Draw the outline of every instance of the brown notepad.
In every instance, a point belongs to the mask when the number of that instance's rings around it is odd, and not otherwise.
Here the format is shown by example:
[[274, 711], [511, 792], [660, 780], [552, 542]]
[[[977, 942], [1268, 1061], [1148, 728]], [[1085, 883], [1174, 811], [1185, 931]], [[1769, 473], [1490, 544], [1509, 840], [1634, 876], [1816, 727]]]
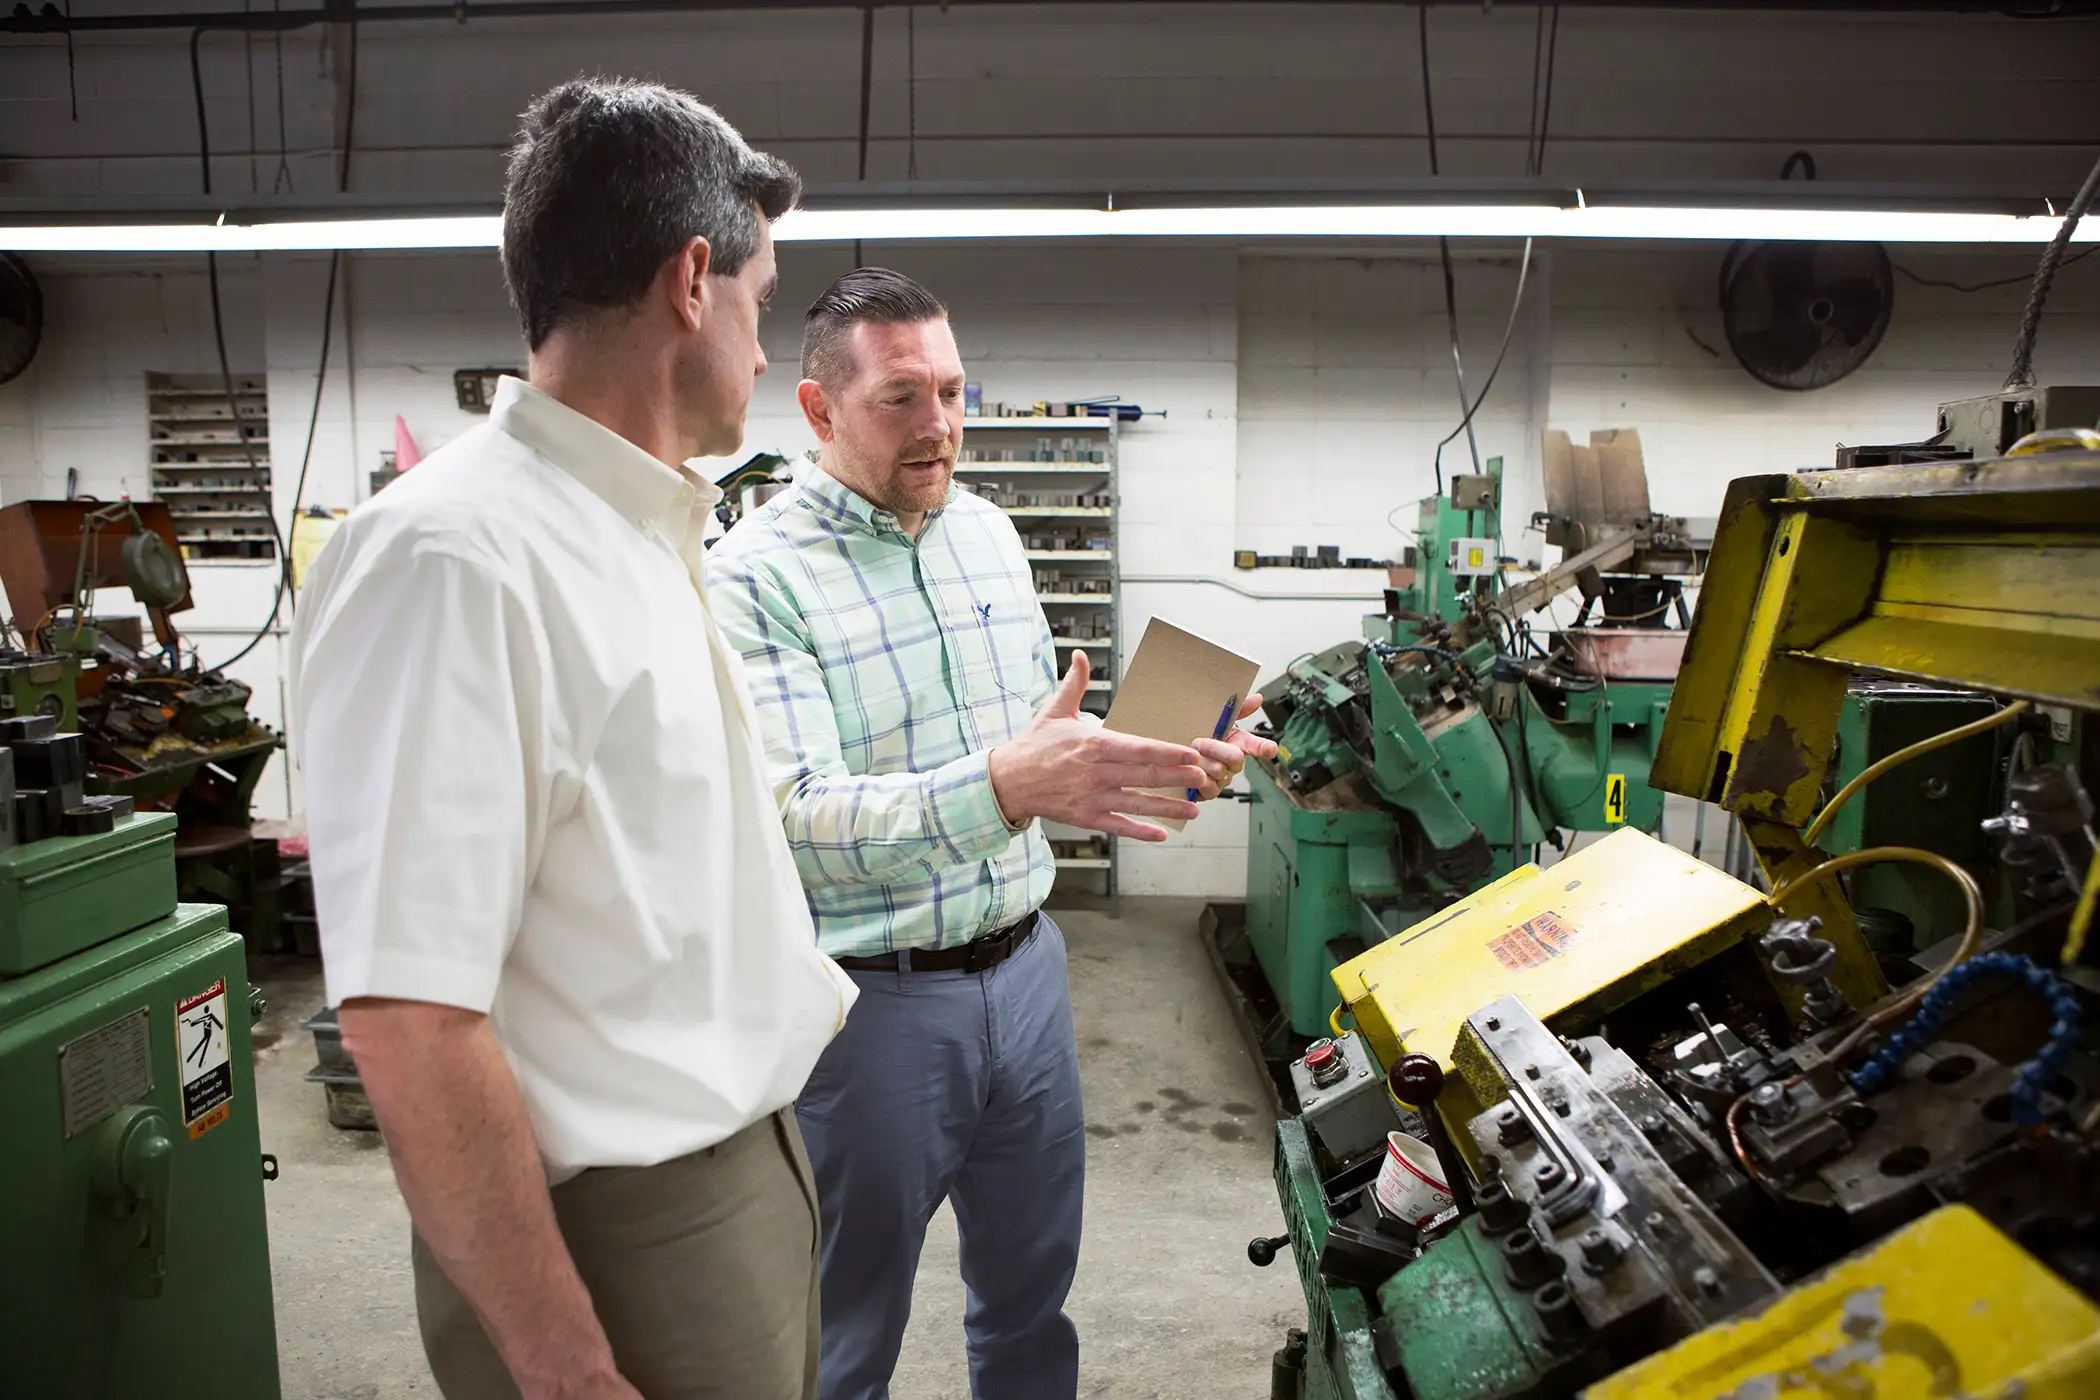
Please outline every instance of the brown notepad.
[[[1239, 708], [1256, 683], [1260, 663], [1156, 617], [1150, 621], [1126, 669], [1103, 725], [1107, 729], [1182, 745], [1204, 736], [1220, 737], [1231, 727]], [[1186, 825], [1179, 819], [1145, 818], [1175, 831]], [[1186, 790], [1161, 789], [1161, 795], [1186, 796]]]

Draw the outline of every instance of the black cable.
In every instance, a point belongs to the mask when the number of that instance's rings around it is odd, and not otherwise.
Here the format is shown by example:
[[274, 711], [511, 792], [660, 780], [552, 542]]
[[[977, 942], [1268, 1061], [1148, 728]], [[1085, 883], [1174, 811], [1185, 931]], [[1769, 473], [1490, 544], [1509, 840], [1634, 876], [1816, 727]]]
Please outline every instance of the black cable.
[[[294, 532], [311, 463], [332, 338], [332, 325], [342, 253], [338, 250], [331, 252], [317, 379], [303, 454], [290, 511]], [[296, 609], [296, 582], [285, 534], [278, 530], [274, 502], [268, 515], [281, 566], [270, 612], [260, 628], [241, 649], [209, 670], [222, 670], [249, 655], [271, 631], [289, 599]], [[359, 32], [355, 21], [351, 22], [347, 75], [348, 89], [342, 150], [338, 162], [338, 191], [347, 193], [357, 108]], [[204, 177], [205, 193], [210, 193], [208, 132], [197, 51], [201, 30], [193, 31], [191, 47], [193, 90], [198, 118], [200, 151], [205, 161]], [[225, 347], [215, 253], [207, 253], [214, 327], [222, 376], [227, 387], [229, 407], [233, 407], [232, 388]], [[242, 433], [251, 468], [258, 466]]]
[[1540, 66], [1535, 49], [1534, 104], [1536, 110], [1535, 141], [1528, 149], [1527, 174], [1542, 175], [1544, 156], [1550, 122], [1550, 114], [1557, 49], [1557, 38], [1561, 7], [1555, 4], [1552, 8], [1550, 25], [1547, 30], [1543, 75], [1543, 93], [1538, 91]]
[[916, 110], [916, 5], [908, 5], [907, 10], [907, 69], [908, 117], [907, 180], [916, 180], [918, 176], [916, 141], [917, 137]]
[[1534, 56], [1534, 69], [1527, 123], [1527, 138], [1525, 152], [1525, 174], [1534, 173], [1539, 123], [1538, 103], [1541, 90], [1547, 16], [1547, 6], [1540, 6], [1535, 15]]
[[[864, 183], [867, 179], [869, 154], [874, 10], [872, 6], [863, 6], [862, 11], [862, 30], [858, 153], [858, 180]], [[856, 267], [865, 266], [860, 239], [854, 241], [854, 263]]]
[[[1522, 801], [1518, 757], [1500, 723], [1489, 717], [1489, 726], [1504, 754], [1508, 773], [1509, 797], [1511, 808], [1510, 856], [1513, 870], [1523, 848], [1522, 835]], [[1520, 695], [1519, 704], [1524, 703]]]
[[2042, 311], [2055, 275], [2072, 234], [2100, 190], [2100, 161], [2096, 161], [2066, 212], [2058, 230], [2042, 256], [2023, 315], [2015, 345], [2012, 366], [2004, 385], [2006, 389], [2026, 389], [2034, 385], [2032, 359]]
[[[1949, 280], [1925, 277], [1893, 261], [1891, 265], [1895, 271], [1917, 285], [1951, 290], [1962, 293], [1971, 293], [1994, 288], [2031, 282], [2034, 274], [2028, 273], [1971, 284], [1965, 284]], [[2100, 245], [2096, 245], [2076, 254], [2065, 258], [2058, 264], [2058, 271], [2073, 265], [2100, 251]]]
[[[1447, 315], [1447, 323], [1462, 418], [1460, 429], [1466, 433], [1476, 475], [1480, 472], [1477, 437], [1473, 434], [1469, 398], [1464, 378], [1455, 295], [1455, 281], [1448, 238], [1439, 236], [1438, 241]], [[1428, 159], [1432, 178], [1440, 175], [1428, 40], [1428, 4], [1418, 5], [1418, 31]], [[1443, 494], [1439, 451], [1434, 465], [1437, 495]]]
[[1532, 240], [1527, 238], [1520, 264], [1520, 275], [1497, 356], [1479, 394], [1472, 402], [1460, 424], [1442, 439], [1437, 446], [1433, 466], [1436, 478], [1438, 493], [1442, 495], [1441, 452], [1462, 431], [1466, 431], [1474, 416], [1485, 401], [1504, 361], [1524, 295], [1532, 249]]
[[[317, 430], [318, 416], [324, 392], [332, 335], [333, 313], [336, 301], [337, 281], [342, 255], [340, 250], [332, 252], [325, 296], [320, 361], [299, 473], [296, 480], [292, 509], [293, 531], [295, 535], [304, 488], [308, 477]], [[223, 669], [249, 654], [269, 632], [278, 615], [281, 602], [288, 595], [295, 599], [297, 584], [288, 562], [269, 617], [262, 628], [240, 650], [213, 669]]]
[[[283, 52], [284, 29], [278, 28], [274, 35], [276, 79], [277, 119], [279, 142], [279, 162], [273, 177], [272, 194], [294, 191], [294, 181], [288, 162], [288, 145]], [[273, 0], [273, 13], [281, 13], [282, 0]]]

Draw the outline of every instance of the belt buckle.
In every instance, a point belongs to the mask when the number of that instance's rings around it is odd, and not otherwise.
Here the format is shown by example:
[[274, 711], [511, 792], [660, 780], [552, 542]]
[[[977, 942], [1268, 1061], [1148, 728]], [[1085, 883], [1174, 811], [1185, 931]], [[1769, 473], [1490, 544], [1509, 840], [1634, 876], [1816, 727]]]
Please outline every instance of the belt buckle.
[[967, 973], [979, 973], [996, 965], [1003, 957], [1008, 938], [996, 935], [991, 937], [975, 940], [965, 946], [965, 958], [963, 970]]

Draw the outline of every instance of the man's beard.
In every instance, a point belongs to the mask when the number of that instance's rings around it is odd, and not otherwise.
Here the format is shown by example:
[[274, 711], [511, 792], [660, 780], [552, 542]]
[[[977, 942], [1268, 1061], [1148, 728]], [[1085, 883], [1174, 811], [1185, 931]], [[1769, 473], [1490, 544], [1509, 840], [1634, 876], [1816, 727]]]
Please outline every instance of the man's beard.
[[955, 462], [952, 450], [943, 446], [938, 455], [942, 469], [937, 477], [914, 481], [906, 476], [906, 462], [925, 460], [927, 454], [917, 454], [892, 462], [884, 478], [884, 495], [888, 498], [875, 503], [891, 513], [923, 514], [946, 505], [952, 482]]

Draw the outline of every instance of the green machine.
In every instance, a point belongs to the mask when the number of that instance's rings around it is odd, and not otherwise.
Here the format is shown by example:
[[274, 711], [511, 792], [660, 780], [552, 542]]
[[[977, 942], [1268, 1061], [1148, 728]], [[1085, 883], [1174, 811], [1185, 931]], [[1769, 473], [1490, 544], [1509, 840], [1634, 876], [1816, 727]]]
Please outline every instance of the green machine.
[[[1683, 520], [1650, 514], [1636, 453], [1637, 514], [1542, 515], [1549, 542], [1566, 544], [1564, 563], [1511, 585], [1499, 538], [1500, 461], [1421, 502], [1417, 545], [1386, 591], [1384, 610], [1363, 618], [1363, 637], [1302, 658], [1261, 688], [1278, 759], [1249, 767], [1252, 801], [1245, 927], [1220, 939], [1225, 969], [1272, 1065], [1329, 1028], [1333, 967], [1532, 859], [1541, 842], [1563, 847], [1566, 833], [1659, 828], [1663, 797], [1646, 780], [1686, 633], [1681, 580], [1697, 571], [1701, 550]], [[1572, 589], [1583, 599], [1575, 627], [1538, 634], [1526, 619]]]
[[39, 1399], [277, 1400], [279, 1390], [263, 1188], [276, 1166], [260, 1149], [250, 1031], [263, 1003], [247, 980], [244, 945], [219, 906], [177, 904], [174, 814], [134, 812], [129, 798], [81, 793], [82, 738], [59, 732], [48, 715], [0, 720], [0, 968], [0, 1111], [8, 1125], [4, 1189], [0, 1189], [0, 1392]]

